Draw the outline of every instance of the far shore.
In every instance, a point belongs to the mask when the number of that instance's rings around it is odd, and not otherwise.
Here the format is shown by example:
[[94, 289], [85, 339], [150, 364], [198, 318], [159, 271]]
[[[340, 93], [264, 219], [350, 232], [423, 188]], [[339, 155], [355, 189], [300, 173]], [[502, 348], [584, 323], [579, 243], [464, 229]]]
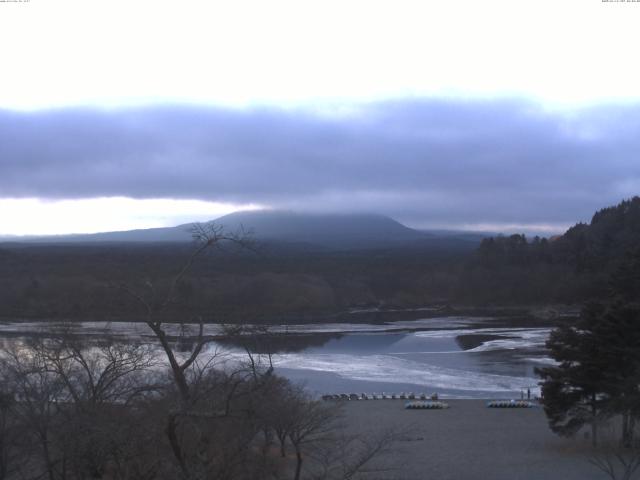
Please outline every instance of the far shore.
[[376, 459], [375, 466], [384, 470], [367, 477], [389, 480], [396, 479], [475, 480], [481, 479], [502, 480], [594, 480], [608, 478], [588, 461], [592, 451], [589, 439], [582, 435], [572, 439], [561, 438], [550, 432], [542, 407], [497, 409], [486, 408], [486, 400], [444, 400], [451, 407], [443, 410], [408, 410], [404, 408], [405, 402], [397, 400], [360, 400], [343, 402], [343, 419], [350, 432], [372, 437], [378, 432], [393, 429], [401, 431], [392, 453]]
[[[554, 326], [578, 316], [580, 310], [579, 306], [571, 304], [492, 305], [440, 304], [431, 304], [422, 306], [403, 306], [389, 305], [354, 307], [345, 310], [329, 311], [312, 313], [306, 312], [272, 315], [255, 316], [249, 323], [271, 326], [284, 325], [300, 325], [322, 323], [382, 324], [424, 318], [460, 317], [493, 318], [512, 326], [523, 324], [535, 324], [541, 326]], [[67, 323], [71, 324], [87, 322], [94, 323], [145, 323], [146, 318], [129, 315], [125, 317], [93, 317], [89, 314], [79, 318], [67, 318], [35, 316], [25, 316], [17, 317], [4, 314], [0, 316], [0, 323]], [[251, 316], [244, 315], [240, 318], [228, 317], [224, 323], [234, 324], [245, 323]], [[203, 314], [203, 324], [220, 324], [220, 318], [210, 318]], [[183, 324], [182, 318], [169, 318], [162, 319], [168, 324]]]

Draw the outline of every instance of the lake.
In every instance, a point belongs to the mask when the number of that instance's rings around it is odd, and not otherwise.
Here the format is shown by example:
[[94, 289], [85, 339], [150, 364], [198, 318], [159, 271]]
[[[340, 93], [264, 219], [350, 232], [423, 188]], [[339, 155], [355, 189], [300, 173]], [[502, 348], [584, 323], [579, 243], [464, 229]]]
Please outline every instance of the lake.
[[[446, 316], [385, 321], [378, 315], [375, 323], [349, 323], [343, 322], [271, 327], [279, 336], [271, 336], [270, 348], [276, 372], [304, 385], [315, 394], [336, 393], [437, 393], [444, 398], [517, 398], [529, 388], [532, 395], [540, 395], [534, 368], [550, 364], [544, 345], [551, 329], [534, 321], [504, 317], [474, 317]], [[71, 332], [97, 340], [108, 334], [127, 341], [151, 342], [150, 331], [143, 323], [123, 323], [82, 322], [70, 325]], [[0, 325], [0, 335], [7, 344], [37, 334], [45, 334], [61, 325], [42, 322], [5, 322]], [[204, 356], [221, 351], [230, 358], [241, 359], [244, 354], [241, 347], [234, 341], [218, 339], [205, 349]], [[193, 333], [195, 326], [170, 326], [171, 333], [178, 336], [182, 330]], [[220, 325], [206, 325], [207, 335], [221, 335]], [[415, 311], [413, 317], [421, 315]]]

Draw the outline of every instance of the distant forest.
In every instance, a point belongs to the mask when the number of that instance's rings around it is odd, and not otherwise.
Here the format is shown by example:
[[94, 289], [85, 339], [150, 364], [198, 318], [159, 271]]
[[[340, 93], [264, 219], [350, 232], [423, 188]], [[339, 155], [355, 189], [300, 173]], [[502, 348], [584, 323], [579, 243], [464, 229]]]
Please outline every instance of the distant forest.
[[[199, 260], [191, 274], [180, 287], [180, 301], [168, 314], [176, 321], [187, 321], [196, 317], [215, 322], [263, 322], [311, 321], [324, 315], [359, 307], [405, 308], [435, 304], [487, 306], [506, 306], [580, 303], [606, 296], [610, 273], [625, 266], [637, 272], [640, 265], [640, 197], [635, 197], [616, 206], [597, 211], [589, 224], [577, 224], [561, 236], [549, 239], [521, 235], [501, 236], [484, 239], [475, 250], [468, 252], [456, 248], [400, 247], [367, 250], [305, 251], [274, 243], [261, 245], [251, 250], [217, 251]], [[53, 245], [1, 244], [0, 249], [0, 316], [6, 319], [139, 320], [144, 312], [118, 287], [122, 284], [161, 290], [189, 256], [191, 247], [180, 244], [115, 244]]]

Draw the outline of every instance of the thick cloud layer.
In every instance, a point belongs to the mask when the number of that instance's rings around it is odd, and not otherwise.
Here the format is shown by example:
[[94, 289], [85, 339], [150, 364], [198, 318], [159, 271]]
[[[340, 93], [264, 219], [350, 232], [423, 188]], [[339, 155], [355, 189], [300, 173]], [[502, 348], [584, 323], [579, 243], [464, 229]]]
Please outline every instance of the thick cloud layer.
[[0, 111], [0, 197], [85, 198], [100, 196], [127, 196], [137, 198], [188, 198], [240, 203], [258, 203], [282, 208], [334, 211], [369, 211], [387, 214], [415, 225], [518, 224], [569, 224], [589, 218], [592, 211], [640, 192], [640, 105], [595, 107], [571, 114], [545, 111], [526, 101], [403, 100], [356, 107], [338, 115], [299, 110], [248, 109], [237, 110], [203, 107], [145, 107], [106, 111], [86, 109], [60, 110], [23, 113]]

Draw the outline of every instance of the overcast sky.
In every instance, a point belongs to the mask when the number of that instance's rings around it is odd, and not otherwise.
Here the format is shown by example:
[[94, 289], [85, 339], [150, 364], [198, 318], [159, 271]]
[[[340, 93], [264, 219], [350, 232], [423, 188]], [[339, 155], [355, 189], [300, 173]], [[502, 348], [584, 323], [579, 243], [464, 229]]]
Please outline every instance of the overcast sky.
[[588, 221], [595, 210], [640, 193], [640, 69], [636, 60], [640, 36], [640, 3], [595, 0], [447, 2], [320, 2], [58, 1], [0, 2], [0, 234], [65, 233], [160, 226], [209, 219], [242, 208], [278, 208], [314, 211], [362, 211], [384, 213], [415, 227], [557, 232], [578, 221]]

